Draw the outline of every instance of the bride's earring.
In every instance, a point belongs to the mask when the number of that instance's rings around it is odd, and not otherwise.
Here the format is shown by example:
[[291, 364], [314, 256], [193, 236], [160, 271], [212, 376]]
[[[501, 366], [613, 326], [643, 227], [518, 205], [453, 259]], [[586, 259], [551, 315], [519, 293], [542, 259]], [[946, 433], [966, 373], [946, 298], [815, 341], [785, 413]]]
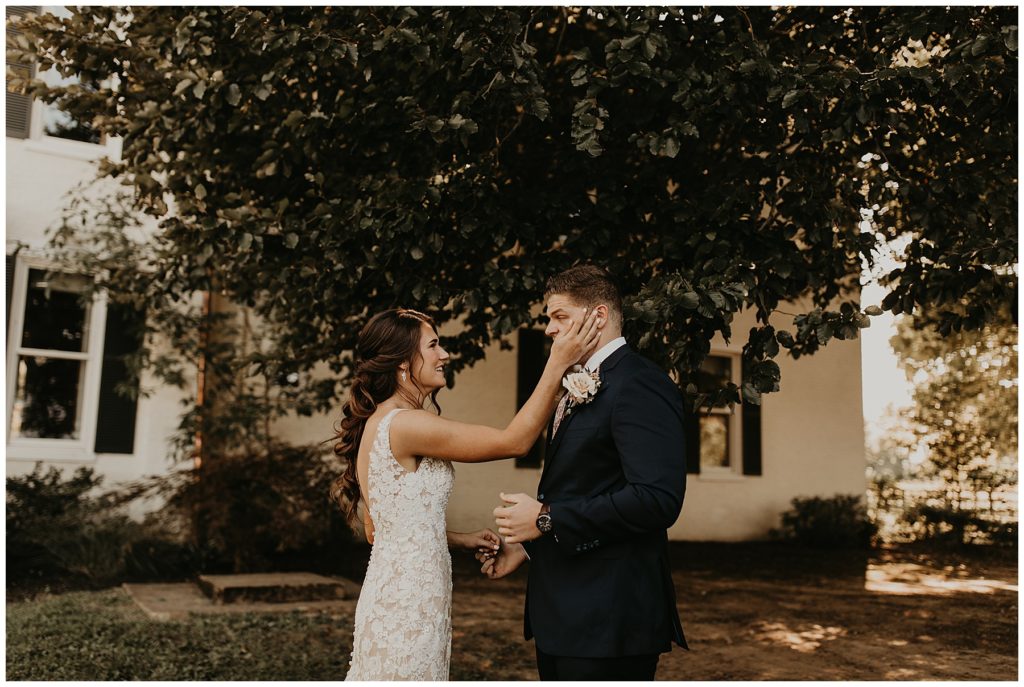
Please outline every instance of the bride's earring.
[[403, 382], [407, 381], [406, 380], [406, 372], [404, 371], [402, 371], [401, 376]]

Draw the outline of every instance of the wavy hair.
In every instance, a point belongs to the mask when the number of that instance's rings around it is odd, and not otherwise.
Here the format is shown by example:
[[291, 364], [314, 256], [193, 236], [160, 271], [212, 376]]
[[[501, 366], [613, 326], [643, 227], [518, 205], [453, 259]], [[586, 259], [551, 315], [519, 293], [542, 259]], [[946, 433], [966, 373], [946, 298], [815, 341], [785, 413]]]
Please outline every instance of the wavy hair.
[[[331, 500], [338, 504], [350, 525], [356, 527], [359, 522], [357, 510], [361, 496], [356, 466], [359, 447], [367, 421], [381, 403], [398, 392], [415, 405], [421, 405], [424, 398], [410, 398], [407, 392], [399, 387], [397, 377], [400, 364], [408, 361], [410, 375], [414, 384], [420, 386], [412, 373], [420, 356], [421, 325], [426, 322], [437, 333], [436, 323], [430, 316], [411, 309], [398, 308], [384, 311], [373, 316], [360, 331], [355, 351], [356, 365], [349, 399], [343, 407], [343, 416], [334, 438], [333, 452], [346, 463], [345, 471], [332, 483], [329, 493]], [[441, 413], [435, 397], [439, 390], [434, 390], [429, 397], [434, 408]]]

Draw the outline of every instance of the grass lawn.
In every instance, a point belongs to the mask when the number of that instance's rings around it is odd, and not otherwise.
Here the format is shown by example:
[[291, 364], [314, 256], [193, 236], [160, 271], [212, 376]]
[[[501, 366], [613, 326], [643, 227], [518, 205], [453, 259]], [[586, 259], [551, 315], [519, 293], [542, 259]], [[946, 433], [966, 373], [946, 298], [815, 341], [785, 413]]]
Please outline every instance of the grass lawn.
[[7, 680], [322, 680], [343, 678], [347, 669], [351, 644], [351, 617], [289, 613], [195, 616], [181, 622], [156, 622], [147, 618], [120, 588], [91, 592], [73, 592], [7, 605]]
[[[1017, 552], [988, 550], [944, 551], [909, 547], [875, 552], [825, 552], [768, 544], [678, 544], [671, 547], [680, 612], [692, 650], [663, 654], [657, 677], [663, 680], [1015, 680], [1017, 676]], [[147, 619], [120, 589], [63, 593], [7, 603], [7, 680], [341, 680], [348, 666], [354, 605], [342, 612], [195, 616], [184, 622], [158, 622]], [[522, 604], [526, 570], [495, 583], [479, 577], [470, 559], [455, 557], [452, 679], [536, 680], [532, 643], [522, 640]], [[351, 560], [351, 569], [365, 569], [365, 550]]]

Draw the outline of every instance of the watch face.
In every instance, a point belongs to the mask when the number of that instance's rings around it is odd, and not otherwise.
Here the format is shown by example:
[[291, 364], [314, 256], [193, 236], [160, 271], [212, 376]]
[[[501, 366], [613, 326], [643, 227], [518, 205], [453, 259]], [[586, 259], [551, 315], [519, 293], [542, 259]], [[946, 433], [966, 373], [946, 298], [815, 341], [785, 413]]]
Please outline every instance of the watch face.
[[551, 522], [551, 518], [548, 513], [544, 513], [539, 515], [536, 522], [537, 527], [540, 531], [545, 533], [550, 531], [552, 525]]

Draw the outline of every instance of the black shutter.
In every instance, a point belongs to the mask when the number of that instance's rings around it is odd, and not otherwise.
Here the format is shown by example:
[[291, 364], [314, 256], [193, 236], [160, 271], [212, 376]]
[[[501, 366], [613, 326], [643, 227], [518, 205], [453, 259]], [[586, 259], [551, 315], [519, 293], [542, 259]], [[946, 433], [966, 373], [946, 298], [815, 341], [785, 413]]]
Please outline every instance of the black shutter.
[[[6, 136], [23, 139], [29, 137], [32, 102], [32, 97], [20, 92], [12, 91], [9, 86], [6, 90]], [[11, 26], [10, 19], [13, 15], [21, 19], [30, 14], [38, 14], [40, 8], [32, 6], [7, 6], [5, 20], [7, 24], [6, 34], [9, 39], [22, 33]], [[29, 79], [33, 76], [34, 67], [30, 64], [6, 61], [7, 68], [22, 78]]]
[[[692, 474], [700, 474], [700, 436], [699, 415], [684, 408], [685, 459], [687, 473]], [[689, 405], [689, 400], [685, 402]]]
[[[132, 308], [110, 302], [107, 307], [107, 313], [95, 443], [94, 448], [97, 453], [111, 453], [130, 454], [134, 452], [137, 400], [117, 393], [116, 387], [129, 379], [125, 357], [137, 351], [141, 343], [141, 323], [138, 314]], [[134, 387], [138, 390], [137, 379]]]
[[9, 328], [11, 304], [16, 263], [16, 255], [6, 255], [6, 318], [5, 341], [9, 335]]
[[[542, 331], [535, 329], [520, 329], [518, 333], [517, 360], [517, 410], [521, 408], [530, 397], [542, 375], [547, 360], [546, 337]], [[520, 468], [538, 468], [542, 466], [547, 433], [545, 429], [527, 455], [515, 458], [515, 467]]]
[[[761, 426], [761, 405], [742, 403], [742, 435], [743, 471], [744, 475], [758, 476], [762, 475], [762, 449]], [[746, 370], [742, 376], [746, 379]], [[760, 400], [764, 402], [764, 394]]]

